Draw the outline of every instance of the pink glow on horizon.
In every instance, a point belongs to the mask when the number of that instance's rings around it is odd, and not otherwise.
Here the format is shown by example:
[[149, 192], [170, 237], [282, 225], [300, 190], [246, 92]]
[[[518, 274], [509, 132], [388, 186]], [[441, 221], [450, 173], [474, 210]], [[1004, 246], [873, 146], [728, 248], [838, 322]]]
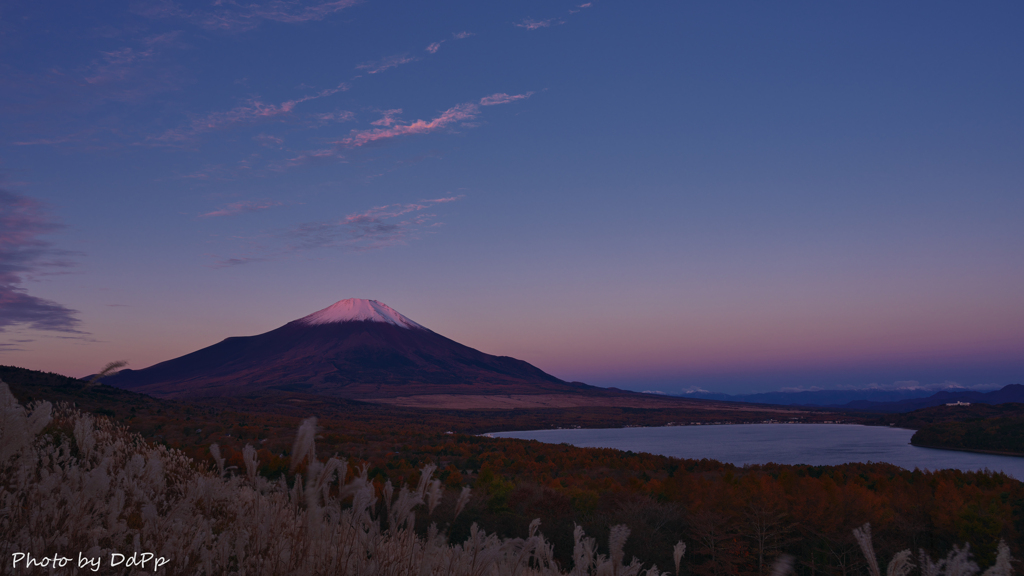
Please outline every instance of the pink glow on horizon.
[[[660, 317], [653, 308], [598, 310], [587, 307], [567, 310], [539, 319], [535, 316], [518, 320], [494, 314], [449, 327], [433, 325], [427, 317], [420, 320], [426, 327], [486, 352], [521, 358], [559, 377], [611, 379], [669, 378], [683, 376], [762, 375], [772, 373], [826, 371], [837, 374], [912, 365], [920, 367], [1018, 362], [1024, 346], [1024, 313], [1006, 314], [1012, 308], [991, 303], [991, 307], [976, 306], [955, 315], [936, 317], [934, 303], [923, 303], [916, 308], [896, 303], [879, 307], [859, 302], [849, 308], [829, 314], [786, 304], [773, 311], [735, 310], [731, 313], [712, 309], [687, 312], [684, 308]], [[496, 333], [487, 327], [500, 322], [506, 331]]]

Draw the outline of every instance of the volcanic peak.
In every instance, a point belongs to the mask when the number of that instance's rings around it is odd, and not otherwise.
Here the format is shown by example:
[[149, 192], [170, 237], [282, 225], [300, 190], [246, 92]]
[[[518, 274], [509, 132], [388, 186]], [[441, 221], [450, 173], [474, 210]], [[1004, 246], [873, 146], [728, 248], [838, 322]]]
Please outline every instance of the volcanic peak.
[[382, 322], [404, 328], [426, 330], [425, 328], [409, 319], [390, 307], [378, 301], [354, 298], [339, 301], [328, 307], [297, 320], [298, 323], [309, 325], [317, 325], [358, 321]]

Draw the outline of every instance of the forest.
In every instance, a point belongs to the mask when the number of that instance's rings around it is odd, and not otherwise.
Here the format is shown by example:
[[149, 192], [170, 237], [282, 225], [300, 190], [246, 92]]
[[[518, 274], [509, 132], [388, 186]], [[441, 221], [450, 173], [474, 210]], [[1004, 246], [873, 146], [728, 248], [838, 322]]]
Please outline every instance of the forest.
[[[432, 514], [419, 514], [409, 526], [419, 538], [443, 538], [447, 546], [459, 546], [484, 532], [503, 541], [528, 541], [542, 532], [554, 566], [564, 570], [576, 565], [581, 533], [596, 540], [594, 554], [615, 555], [609, 543], [622, 535], [614, 527], [625, 526], [630, 532], [620, 549], [624, 559], [636, 558], [642, 566], [674, 567], [678, 542], [687, 545], [680, 572], [700, 575], [769, 574], [776, 562], [790, 557], [796, 574], [867, 574], [871, 568], [853, 530], [870, 523], [878, 556], [884, 562], [906, 549], [937, 559], [969, 543], [974, 560], [983, 567], [998, 563], [1000, 541], [1007, 542], [1011, 555], [1020, 558], [1024, 519], [1024, 484], [1001, 474], [949, 470], [931, 473], [904, 470], [887, 464], [852, 464], [830, 467], [766, 465], [740, 468], [710, 460], [686, 460], [646, 454], [483, 437], [450, 428], [480, 425], [481, 416], [388, 412], [348, 401], [329, 403], [290, 402], [269, 410], [266, 399], [254, 399], [248, 410], [159, 400], [46, 374], [6, 369], [0, 373], [19, 402], [70, 402], [44, 433], [55, 446], [77, 434], [75, 410], [83, 410], [111, 435], [138, 433], [137, 450], [176, 454], [183, 468], [237, 482], [265, 482], [294, 492], [312, 468], [333, 465], [339, 481], [324, 497], [341, 497], [345, 483], [361, 478], [376, 499], [387, 500], [391, 487], [436, 485], [438, 504]], [[312, 459], [301, 438], [300, 425], [306, 427], [320, 459]], [[145, 533], [143, 516], [126, 515], [123, 521]], [[14, 473], [5, 467], [4, 488], [10, 495]], [[549, 416], [527, 413], [526, 421]]]
[[[962, 421], [939, 423], [927, 425], [918, 430], [911, 439], [912, 444], [919, 446], [993, 453], [1020, 456], [1024, 456], [1024, 415], [1015, 417], [981, 418]], [[1017, 404], [1021, 408], [1024, 413], [1024, 406]]]

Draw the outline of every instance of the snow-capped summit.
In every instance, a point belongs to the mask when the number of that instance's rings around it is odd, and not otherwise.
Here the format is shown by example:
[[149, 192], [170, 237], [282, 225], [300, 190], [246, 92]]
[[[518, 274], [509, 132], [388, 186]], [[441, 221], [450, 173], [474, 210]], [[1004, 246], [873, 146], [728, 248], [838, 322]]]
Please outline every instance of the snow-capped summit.
[[298, 320], [298, 322], [308, 325], [316, 325], [347, 322], [352, 321], [366, 321], [386, 323], [409, 329], [426, 329], [390, 307], [376, 300], [351, 298], [339, 301], [332, 305]]

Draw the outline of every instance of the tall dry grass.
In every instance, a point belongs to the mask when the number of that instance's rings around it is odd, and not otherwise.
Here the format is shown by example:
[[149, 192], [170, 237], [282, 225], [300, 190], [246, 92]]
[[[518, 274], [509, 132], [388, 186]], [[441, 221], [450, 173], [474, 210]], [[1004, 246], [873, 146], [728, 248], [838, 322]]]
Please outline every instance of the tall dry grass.
[[[306, 420], [299, 428], [291, 461], [300, 472], [290, 487], [285, 480], [271, 481], [257, 474], [256, 450], [248, 445], [243, 453], [246, 470], [227, 471], [217, 446], [210, 448], [217, 468], [211, 472], [175, 450], [149, 444], [106, 419], [43, 402], [26, 409], [18, 403], [4, 383], [0, 383], [0, 573], [29, 573], [28, 569], [12, 567], [12, 554], [29, 551], [33, 556], [103, 557], [103, 573], [117, 573], [106, 566], [111, 553], [151, 552], [171, 560], [159, 573], [198, 575], [308, 575], [317, 574], [515, 576], [563, 574], [535, 520], [526, 539], [502, 539], [473, 526], [467, 541], [452, 546], [434, 523], [423, 536], [414, 531], [416, 514], [432, 514], [442, 496], [441, 482], [433, 478], [434, 466], [424, 467], [416, 487], [385, 485], [378, 495], [365, 470], [350, 471], [345, 459], [315, 457], [315, 419]], [[629, 530], [621, 526], [613, 528], [609, 556], [599, 554], [595, 540], [577, 529], [572, 575], [660, 576], [657, 567], [645, 569], [635, 559], [626, 565], [621, 551]], [[469, 488], [463, 490], [455, 507], [460, 510], [469, 499]], [[93, 573], [70, 565], [63, 573]], [[127, 573], [143, 575], [142, 569], [122, 570]]]
[[[412, 575], [519, 576], [569, 574], [573, 576], [661, 576], [657, 567], [644, 568], [635, 558], [627, 564], [622, 550], [630, 530], [625, 526], [611, 527], [607, 555], [599, 553], [596, 540], [576, 527], [572, 567], [557, 566], [552, 548], [533, 521], [527, 538], [502, 539], [473, 525], [467, 541], [453, 545], [434, 523], [424, 534], [414, 531], [416, 514], [432, 514], [442, 498], [441, 482], [433, 478], [435, 466], [425, 466], [415, 487], [386, 484], [379, 490], [368, 480], [366, 468], [351, 470], [345, 459], [315, 457], [316, 419], [305, 420], [298, 430], [292, 456], [294, 483], [259, 476], [256, 449], [247, 445], [243, 452], [244, 470], [228, 470], [217, 446], [210, 446], [216, 469], [210, 470], [173, 449], [152, 445], [108, 420], [44, 402], [22, 407], [0, 380], [0, 574], [56, 573], [95, 574], [88, 567], [80, 569], [73, 564], [60, 570], [13, 568], [12, 555], [27, 552], [35, 556], [102, 557], [101, 573], [153, 574], [152, 567], [110, 569], [107, 560], [112, 553], [150, 552], [171, 561], [156, 573], [190, 575]], [[888, 565], [887, 576], [907, 576], [918, 569], [922, 576], [974, 576], [978, 571], [966, 546], [935, 562], [922, 552], [917, 567], [909, 550], [896, 555]], [[855, 532], [873, 576], [881, 576], [871, 542], [869, 525]], [[1013, 571], [1008, 548], [1002, 544], [997, 561], [983, 576], [1009, 576]], [[682, 574], [685, 546], [681, 541], [673, 550], [675, 574]], [[792, 557], [782, 556], [772, 570], [778, 576], [792, 572]], [[463, 489], [455, 505], [456, 516], [471, 497], [469, 487]]]

